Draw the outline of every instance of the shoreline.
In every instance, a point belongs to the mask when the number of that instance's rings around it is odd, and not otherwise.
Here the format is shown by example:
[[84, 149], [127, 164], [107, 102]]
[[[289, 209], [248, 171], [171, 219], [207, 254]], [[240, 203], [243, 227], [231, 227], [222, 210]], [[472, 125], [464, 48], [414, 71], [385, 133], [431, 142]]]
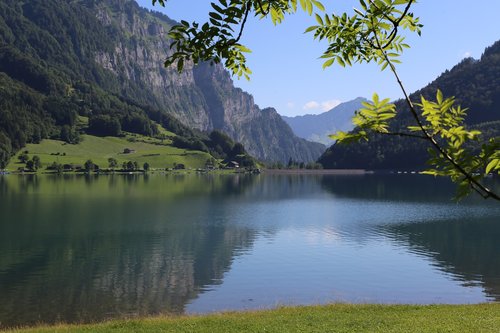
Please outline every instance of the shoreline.
[[166, 174], [188, 174], [192, 173], [201, 174], [257, 174], [280, 175], [361, 175], [374, 174], [377, 172], [361, 169], [255, 169], [247, 170], [243, 169], [214, 169], [210, 170], [200, 169], [158, 170], [150, 170], [146, 172], [142, 170], [130, 171], [125, 171], [117, 170], [113, 171], [107, 170], [102, 170], [97, 172], [73, 171], [67, 171], [59, 173], [52, 171], [46, 171], [32, 172], [28, 171], [24, 172], [12, 171], [4, 171], [0, 173], [0, 175], [68, 175], [143, 175]]
[[262, 174], [283, 175], [361, 175], [372, 174], [375, 172], [362, 169], [262, 169]]

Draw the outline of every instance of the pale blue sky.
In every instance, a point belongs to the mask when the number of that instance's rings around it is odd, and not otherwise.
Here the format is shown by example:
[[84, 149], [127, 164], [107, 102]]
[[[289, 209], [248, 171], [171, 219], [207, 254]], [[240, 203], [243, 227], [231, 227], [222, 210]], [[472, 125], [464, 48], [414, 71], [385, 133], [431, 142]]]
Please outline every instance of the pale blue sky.
[[[283, 24], [274, 27], [270, 21], [250, 18], [241, 42], [254, 51], [248, 56], [248, 64], [253, 72], [250, 83], [243, 79], [234, 79], [235, 85], [252, 94], [260, 107], [275, 107], [280, 114], [290, 116], [311, 113], [322, 113], [337, 103], [350, 100], [359, 96], [370, 97], [375, 91], [382, 97], [397, 99], [402, 96], [395, 81], [389, 71], [381, 72], [375, 64], [364, 65], [342, 68], [337, 65], [322, 71], [322, 61], [318, 59], [325, 47], [312, 39], [312, 34], [302, 34], [308, 26], [316, 24], [313, 17], [302, 13], [287, 17]], [[420, 0], [413, 8], [414, 13], [421, 18], [424, 25], [422, 36], [412, 35], [407, 39], [412, 48], [406, 51], [400, 59], [404, 62], [398, 67], [402, 80], [410, 92], [422, 87], [436, 78], [439, 74], [453, 66], [467, 56], [479, 58], [485, 48], [500, 38], [500, 0]], [[178, 20], [205, 22], [210, 8], [210, 0], [168, 0], [167, 7], [151, 6], [151, 0], [136, 0], [142, 6], [160, 11], [173, 19]], [[349, 11], [360, 2], [353, 0], [342, 1], [322, 0], [328, 11], [335, 12]]]

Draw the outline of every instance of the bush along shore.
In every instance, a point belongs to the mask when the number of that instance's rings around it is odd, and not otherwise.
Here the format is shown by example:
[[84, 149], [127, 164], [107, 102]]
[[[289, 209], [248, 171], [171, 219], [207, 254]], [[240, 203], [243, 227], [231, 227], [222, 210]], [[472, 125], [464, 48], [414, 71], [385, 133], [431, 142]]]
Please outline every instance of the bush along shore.
[[345, 332], [486, 332], [500, 332], [500, 303], [489, 303], [487, 304], [465, 305], [362, 305], [338, 304], [319, 306], [285, 307], [270, 310], [220, 313], [200, 316], [157, 317], [153, 318], [115, 320], [98, 324], [64, 325], [13, 329], [6, 331], [23, 333], [34, 332], [97, 332], [205, 332], [209, 333], [228, 332]]

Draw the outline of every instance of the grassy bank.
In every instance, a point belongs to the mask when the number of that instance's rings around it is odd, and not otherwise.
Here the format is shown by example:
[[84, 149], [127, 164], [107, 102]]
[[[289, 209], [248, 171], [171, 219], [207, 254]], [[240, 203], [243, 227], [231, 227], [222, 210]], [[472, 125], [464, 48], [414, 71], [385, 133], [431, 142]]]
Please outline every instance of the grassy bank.
[[65, 325], [27, 329], [19, 329], [10, 332], [195, 332], [205, 332], [209, 333], [228, 332], [384, 332], [500, 332], [500, 304], [463, 305], [454, 306], [450, 305], [415, 306], [403, 305], [355, 305], [339, 304], [323, 306], [303, 307], [288, 307], [267, 311], [228, 313], [203, 316], [169, 317], [161, 317], [137, 320], [126, 320], [112, 321], [100, 324], [71, 326]]
[[[120, 168], [123, 162], [132, 161], [138, 162], [141, 168], [145, 162], [149, 163], [151, 168], [172, 168], [174, 163], [187, 165], [187, 167], [196, 168], [204, 167], [206, 162], [211, 156], [205, 152], [197, 151], [188, 151], [170, 146], [168, 139], [163, 143], [159, 140], [137, 135], [126, 137], [99, 137], [88, 135], [82, 135], [82, 142], [75, 145], [56, 140], [44, 140], [39, 144], [29, 144], [14, 156], [6, 169], [12, 172], [25, 165], [18, 162], [18, 156], [27, 150], [30, 158], [35, 155], [39, 156], [42, 163], [42, 171], [46, 167], [54, 162], [62, 164], [75, 164], [82, 165], [89, 159], [102, 168], [108, 168], [108, 158], [115, 158], [118, 162], [118, 168]], [[131, 149], [132, 153], [125, 154], [124, 149]]]

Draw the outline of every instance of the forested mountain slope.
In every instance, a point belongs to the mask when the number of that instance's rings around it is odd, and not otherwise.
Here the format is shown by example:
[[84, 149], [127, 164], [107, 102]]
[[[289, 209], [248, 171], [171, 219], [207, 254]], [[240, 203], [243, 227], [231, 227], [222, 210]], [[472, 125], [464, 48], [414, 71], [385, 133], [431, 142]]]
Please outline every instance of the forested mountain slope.
[[37, 142], [44, 138], [59, 138], [63, 128], [76, 136], [75, 120], [78, 115], [88, 116], [91, 122], [96, 118], [110, 127], [153, 136], [156, 128], [152, 121], [158, 122], [171, 131], [179, 130], [188, 131], [192, 128], [202, 131], [221, 130], [236, 140], [243, 143], [249, 152], [261, 159], [286, 161], [290, 159], [308, 161], [316, 159], [325, 147], [296, 137], [273, 109], [261, 110], [255, 105], [252, 96], [234, 87], [229, 75], [222, 67], [203, 64], [195, 68], [188, 63], [184, 72], [179, 74], [173, 68], [163, 68], [163, 62], [169, 51], [168, 31], [173, 22], [164, 15], [142, 9], [133, 0], [63, 0], [29, 1], [3, 0], [0, 4], [0, 159], [4, 160], [28, 142]]
[[[500, 40], [486, 49], [481, 58], [477, 60], [470, 58], [465, 59], [450, 70], [446, 71], [428, 85], [410, 96], [413, 102], [419, 102], [421, 95], [434, 101], [437, 89], [441, 89], [445, 97], [455, 96], [458, 104], [469, 109], [466, 125], [477, 128], [483, 132], [482, 140], [493, 137], [500, 137]], [[326, 168], [398, 169], [417, 170], [424, 169], [428, 158], [427, 149], [427, 143], [413, 138], [392, 137], [379, 135], [374, 137], [369, 141], [345, 145], [335, 145], [331, 147], [320, 157], [319, 162]], [[391, 124], [392, 130], [398, 131], [413, 123], [405, 101], [400, 100], [395, 103], [398, 114]]]

